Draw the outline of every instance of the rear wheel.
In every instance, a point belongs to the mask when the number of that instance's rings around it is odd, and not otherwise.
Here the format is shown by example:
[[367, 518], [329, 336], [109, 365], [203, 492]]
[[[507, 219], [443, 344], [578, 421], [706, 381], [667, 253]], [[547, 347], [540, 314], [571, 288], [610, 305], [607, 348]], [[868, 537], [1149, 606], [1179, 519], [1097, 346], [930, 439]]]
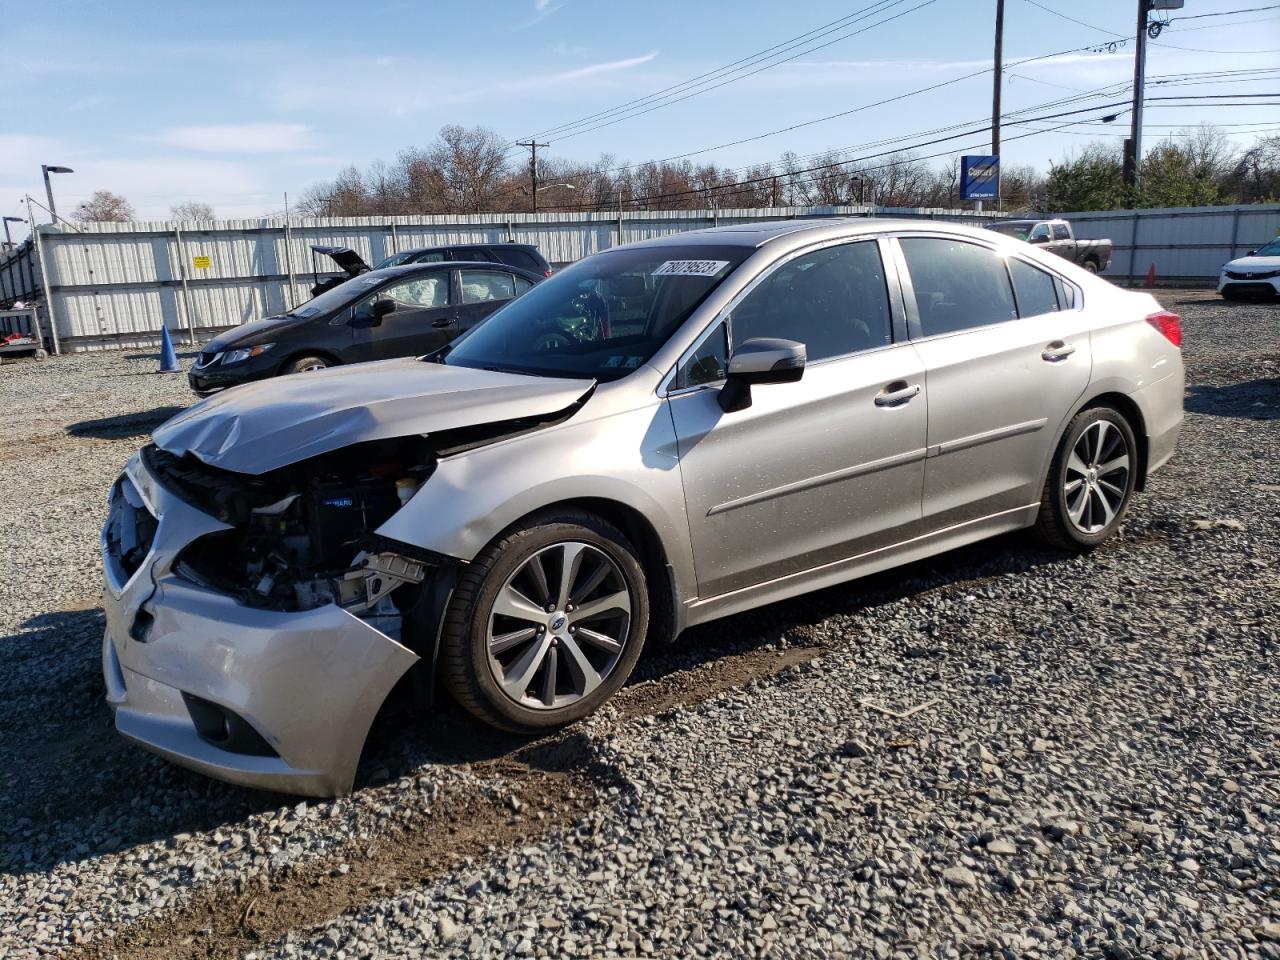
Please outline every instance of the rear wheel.
[[1099, 272], [1099, 268], [1097, 262], [1092, 260], [1086, 260], [1083, 265], [1084, 269], [1093, 274], [1097, 274]]
[[313, 372], [327, 368], [331, 365], [324, 357], [308, 355], [295, 358], [284, 365], [282, 372], [286, 374]]
[[594, 515], [568, 510], [536, 517], [494, 542], [465, 569], [448, 608], [441, 639], [440, 673], [452, 697], [477, 717], [494, 726], [515, 732], [537, 732], [559, 727], [590, 714], [624, 684], [640, 653], [648, 626], [648, 598], [644, 575], [633, 547], [621, 532]]
[[1091, 549], [1115, 532], [1127, 511], [1136, 481], [1137, 445], [1132, 428], [1122, 414], [1110, 407], [1096, 407], [1082, 411], [1070, 423], [1051, 464], [1042, 495], [1037, 531], [1047, 541], [1062, 548], [1080, 551]]

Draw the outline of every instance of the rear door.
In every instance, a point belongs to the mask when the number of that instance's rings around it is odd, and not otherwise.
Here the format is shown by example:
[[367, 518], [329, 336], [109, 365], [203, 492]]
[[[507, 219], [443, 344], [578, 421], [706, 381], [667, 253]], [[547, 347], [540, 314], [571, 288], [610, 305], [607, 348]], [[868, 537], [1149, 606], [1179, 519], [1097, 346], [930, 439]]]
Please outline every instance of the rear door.
[[1018, 257], [1007, 259], [994, 248], [964, 237], [903, 235], [899, 240], [910, 329], [927, 373], [929, 397], [928, 446], [924, 485], [924, 517], [931, 527], [942, 527], [1038, 503], [1046, 464], [1064, 418], [1088, 385], [1091, 366], [1088, 330], [1081, 310], [1063, 308], [1055, 275]]
[[[376, 360], [418, 355], [431, 351], [448, 342], [458, 331], [457, 308], [450, 303], [450, 270], [439, 269], [395, 282], [356, 306], [351, 321], [354, 339], [354, 352], [358, 360]], [[390, 300], [394, 305], [392, 311], [375, 320], [371, 309], [376, 300]]]
[[[896, 283], [886, 276], [880, 243], [873, 239], [826, 246], [796, 255], [771, 270], [718, 320], [678, 367], [668, 395], [676, 432], [700, 596], [712, 597], [853, 556], [900, 539], [902, 529], [920, 519], [926, 434], [926, 402], [923, 364], [906, 335]], [[716, 400], [723, 383], [729, 348], [756, 337], [779, 337], [805, 343], [808, 360], [800, 382], [754, 387], [752, 406], [728, 414]]]
[[455, 334], [463, 332], [476, 324], [517, 295], [516, 276], [498, 265], [491, 268], [461, 268], [457, 270], [460, 294], [460, 303], [457, 315], [459, 326]]

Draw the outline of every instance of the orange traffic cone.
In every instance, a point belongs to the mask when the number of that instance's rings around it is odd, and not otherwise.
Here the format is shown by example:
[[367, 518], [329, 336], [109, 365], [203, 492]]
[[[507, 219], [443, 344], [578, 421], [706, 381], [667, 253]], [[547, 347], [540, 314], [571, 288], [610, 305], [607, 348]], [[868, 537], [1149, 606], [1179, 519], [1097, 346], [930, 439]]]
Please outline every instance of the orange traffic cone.
[[1153, 288], [1156, 284], [1156, 268], [1154, 262], [1152, 262], [1149, 267], [1146, 276], [1145, 286], [1148, 288]]

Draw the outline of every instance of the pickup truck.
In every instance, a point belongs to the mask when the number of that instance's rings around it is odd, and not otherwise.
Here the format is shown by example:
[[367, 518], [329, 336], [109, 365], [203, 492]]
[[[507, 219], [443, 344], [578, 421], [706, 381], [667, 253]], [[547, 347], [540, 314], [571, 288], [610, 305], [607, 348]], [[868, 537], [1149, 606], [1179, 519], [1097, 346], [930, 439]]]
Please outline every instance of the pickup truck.
[[1024, 240], [1032, 244], [1043, 245], [1050, 251], [1083, 267], [1093, 273], [1100, 273], [1110, 264], [1113, 243], [1109, 240], [1079, 240], [1075, 238], [1071, 225], [1064, 219], [1047, 220], [1005, 220], [987, 225], [988, 229]]

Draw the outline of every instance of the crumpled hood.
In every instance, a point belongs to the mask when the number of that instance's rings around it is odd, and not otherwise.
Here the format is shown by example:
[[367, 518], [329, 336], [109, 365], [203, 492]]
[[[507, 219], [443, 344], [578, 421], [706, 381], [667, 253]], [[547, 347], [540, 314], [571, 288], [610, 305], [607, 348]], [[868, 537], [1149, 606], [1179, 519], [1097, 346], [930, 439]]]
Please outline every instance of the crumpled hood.
[[270, 341], [270, 335], [308, 323], [306, 319], [285, 315], [268, 317], [243, 324], [222, 333], [205, 344], [201, 351], [208, 353], [220, 352], [234, 346], [247, 346]]
[[444, 365], [409, 358], [333, 368], [245, 384], [201, 401], [162, 425], [153, 436], [159, 448], [176, 455], [193, 454], [206, 464], [253, 476], [359, 442], [422, 434], [519, 418], [545, 416], [568, 408], [594, 386], [594, 380], [547, 378]]

